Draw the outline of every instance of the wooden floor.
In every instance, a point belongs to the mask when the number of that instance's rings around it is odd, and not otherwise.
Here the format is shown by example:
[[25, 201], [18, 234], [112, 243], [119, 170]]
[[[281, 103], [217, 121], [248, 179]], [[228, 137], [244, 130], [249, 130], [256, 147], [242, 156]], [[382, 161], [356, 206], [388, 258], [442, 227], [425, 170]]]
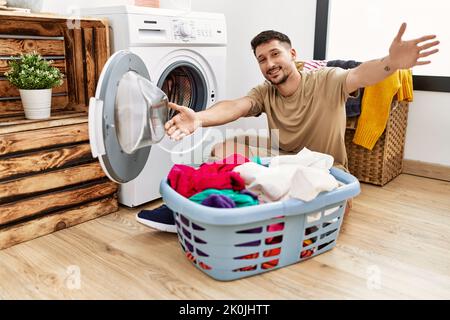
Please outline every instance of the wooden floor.
[[123, 209], [119, 212], [0, 252], [0, 298], [5, 299], [371, 299], [450, 299], [450, 183], [407, 175], [402, 175], [383, 188], [362, 184], [362, 193], [354, 202], [354, 209], [344, 220], [342, 231], [335, 249], [308, 261], [247, 279], [224, 283], [213, 280], [192, 266], [183, 255], [177, 243], [176, 235], [156, 232], [135, 222], [134, 215], [137, 210]]

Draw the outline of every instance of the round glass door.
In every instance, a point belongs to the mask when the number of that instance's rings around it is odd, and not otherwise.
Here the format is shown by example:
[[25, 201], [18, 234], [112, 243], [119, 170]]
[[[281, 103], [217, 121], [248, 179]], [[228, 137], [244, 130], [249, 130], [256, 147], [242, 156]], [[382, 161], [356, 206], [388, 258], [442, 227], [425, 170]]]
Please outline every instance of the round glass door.
[[119, 51], [108, 60], [100, 76], [95, 98], [91, 98], [89, 108], [89, 136], [93, 156], [98, 157], [103, 170], [111, 180], [120, 183], [126, 183], [132, 181], [141, 174], [148, 160], [152, 146], [165, 137], [164, 125], [168, 120], [168, 100], [166, 94], [155, 85], [150, 82], [150, 77], [144, 61], [138, 56], [128, 51]]

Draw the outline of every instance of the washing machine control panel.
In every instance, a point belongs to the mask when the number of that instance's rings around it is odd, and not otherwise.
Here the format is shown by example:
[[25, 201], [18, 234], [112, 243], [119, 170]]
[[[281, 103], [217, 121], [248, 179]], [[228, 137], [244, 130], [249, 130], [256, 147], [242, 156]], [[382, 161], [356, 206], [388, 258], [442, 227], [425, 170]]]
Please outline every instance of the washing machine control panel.
[[208, 24], [190, 20], [173, 20], [174, 40], [181, 40], [185, 42], [192, 42], [198, 40], [209, 40], [213, 37], [212, 26]]

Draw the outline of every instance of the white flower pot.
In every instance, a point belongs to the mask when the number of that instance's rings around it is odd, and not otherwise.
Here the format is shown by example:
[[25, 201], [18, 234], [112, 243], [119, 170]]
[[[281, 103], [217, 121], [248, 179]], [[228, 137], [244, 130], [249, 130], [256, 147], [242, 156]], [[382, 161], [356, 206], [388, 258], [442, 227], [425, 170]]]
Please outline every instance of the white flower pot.
[[52, 89], [36, 90], [29, 90], [19, 89], [25, 113], [25, 117], [32, 120], [45, 119], [50, 118], [51, 113], [51, 109]]

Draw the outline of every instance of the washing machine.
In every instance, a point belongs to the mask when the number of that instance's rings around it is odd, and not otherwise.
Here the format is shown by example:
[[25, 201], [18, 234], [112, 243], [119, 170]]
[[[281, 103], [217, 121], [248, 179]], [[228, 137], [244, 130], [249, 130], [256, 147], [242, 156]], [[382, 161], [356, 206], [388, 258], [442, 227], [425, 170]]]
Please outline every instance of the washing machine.
[[[161, 103], [164, 99], [200, 111], [210, 107], [220, 100], [225, 99], [227, 34], [224, 14], [179, 11], [175, 10], [129, 6], [114, 6], [80, 10], [83, 16], [106, 18], [109, 21], [112, 55], [102, 72], [95, 97], [90, 101], [90, 138], [94, 156], [98, 157], [106, 174], [112, 180], [121, 184], [119, 188], [119, 202], [129, 207], [135, 207], [160, 198], [159, 187], [161, 180], [165, 178], [174, 164], [198, 164], [207, 160], [213, 146], [225, 136], [226, 126], [214, 128], [213, 134], [210, 129], [199, 129], [193, 135], [180, 142], [171, 141], [167, 135], [161, 136], [161, 121], [164, 117], [154, 104], [151, 112], [143, 110], [137, 112], [133, 109], [133, 94], [137, 100], [157, 101]], [[137, 92], [137, 87], [148, 86], [142, 90], [143, 94]], [[161, 90], [164, 94], [154, 91], [151, 84]], [[119, 111], [116, 105], [129, 105]], [[167, 120], [175, 115], [170, 111]], [[120, 100], [132, 99], [126, 102]]]

